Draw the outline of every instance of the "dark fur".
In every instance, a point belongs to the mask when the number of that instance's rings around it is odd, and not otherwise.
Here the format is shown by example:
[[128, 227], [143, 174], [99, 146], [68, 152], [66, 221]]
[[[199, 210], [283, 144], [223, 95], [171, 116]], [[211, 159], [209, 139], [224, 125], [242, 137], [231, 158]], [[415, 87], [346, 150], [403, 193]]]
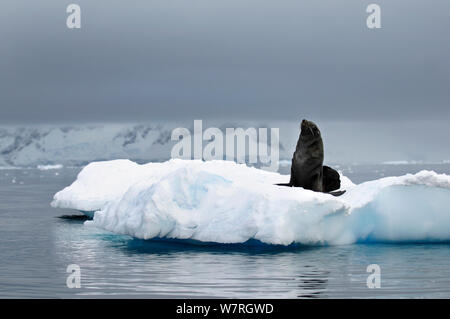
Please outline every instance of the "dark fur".
[[[301, 187], [315, 191], [329, 193], [340, 188], [340, 178], [338, 172], [327, 166], [323, 166], [324, 154], [322, 137], [320, 131], [316, 125], [312, 121], [303, 120], [301, 124], [301, 131], [292, 160], [290, 182], [286, 184], [277, 184], [282, 186]], [[334, 192], [330, 194], [338, 196], [344, 192]]]
[[331, 192], [340, 188], [340, 177], [339, 173], [335, 170], [327, 166], [323, 166], [323, 192]]

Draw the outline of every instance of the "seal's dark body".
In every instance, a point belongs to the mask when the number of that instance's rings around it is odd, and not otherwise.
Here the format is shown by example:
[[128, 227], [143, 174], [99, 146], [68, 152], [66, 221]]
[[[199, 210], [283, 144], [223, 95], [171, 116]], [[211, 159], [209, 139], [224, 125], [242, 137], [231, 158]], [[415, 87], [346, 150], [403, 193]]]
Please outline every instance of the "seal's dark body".
[[323, 141], [317, 128], [316, 133], [313, 127], [309, 126], [309, 123], [305, 124], [305, 119], [302, 123], [302, 129], [296, 147], [296, 149], [293, 155], [291, 169], [290, 186], [297, 187], [301, 187], [315, 191], [322, 192], [323, 188], [322, 182], [323, 180]]
[[[340, 188], [340, 180], [339, 173], [327, 166], [323, 166], [324, 154], [323, 143], [321, 135], [317, 126], [312, 121], [303, 120], [301, 124], [301, 131], [292, 160], [290, 180], [288, 184], [278, 184], [281, 185], [295, 187], [302, 187], [311, 190], [321, 192], [331, 192]], [[341, 195], [342, 192], [336, 193], [332, 195]]]
[[[338, 189], [341, 187], [340, 178], [340, 177], [339, 173], [335, 170], [327, 166], [323, 166], [323, 190], [321, 191], [328, 193]], [[337, 193], [333, 193], [333, 195], [340, 195]]]

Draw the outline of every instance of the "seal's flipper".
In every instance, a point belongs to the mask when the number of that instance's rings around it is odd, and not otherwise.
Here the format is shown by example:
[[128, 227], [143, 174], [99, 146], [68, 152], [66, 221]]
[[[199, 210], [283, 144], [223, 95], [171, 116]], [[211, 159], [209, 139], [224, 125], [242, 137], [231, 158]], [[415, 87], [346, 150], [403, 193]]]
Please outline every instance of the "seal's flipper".
[[327, 166], [323, 166], [323, 188], [322, 186], [323, 192], [324, 192], [328, 193], [332, 191], [336, 190], [340, 188], [340, 177], [339, 173], [335, 170]]
[[274, 185], [281, 186], [286, 186], [291, 187], [293, 186], [289, 183], [278, 183], [280, 184], [276, 184]]
[[342, 191], [337, 191], [329, 192], [329, 194], [330, 194], [337, 197], [338, 196], [339, 196], [343, 195], [346, 191], [344, 190]]

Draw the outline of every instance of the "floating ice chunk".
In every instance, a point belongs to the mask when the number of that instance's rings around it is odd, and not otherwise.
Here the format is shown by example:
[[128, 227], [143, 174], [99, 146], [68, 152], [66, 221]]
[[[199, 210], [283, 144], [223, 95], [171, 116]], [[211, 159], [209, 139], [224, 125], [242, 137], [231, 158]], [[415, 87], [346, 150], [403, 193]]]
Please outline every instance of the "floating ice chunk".
[[241, 243], [253, 239], [270, 244], [288, 245], [293, 243], [308, 244], [344, 244], [373, 241], [401, 242], [410, 241], [450, 241], [450, 176], [427, 171], [396, 177], [388, 177], [356, 185], [342, 175], [342, 188], [348, 191], [339, 197], [303, 189], [278, 186], [273, 184], [289, 181], [289, 176], [265, 171], [226, 161], [193, 161], [173, 160], [162, 163], [139, 164], [126, 160], [104, 162], [92, 163], [82, 170], [73, 184], [55, 195], [53, 206], [79, 209], [86, 211], [96, 211], [92, 221], [87, 221], [86, 225], [95, 226], [120, 234], [126, 234], [139, 238], [171, 238], [222, 243]]
[[138, 180], [139, 174], [138, 169], [140, 165], [128, 160], [113, 160], [115, 161], [95, 162], [89, 164], [78, 174], [77, 179], [72, 185], [55, 194], [53, 202], [51, 204], [53, 207], [70, 208], [87, 211], [94, 211], [103, 207], [105, 203], [115, 199], [121, 197], [130, 186]]
[[[297, 238], [299, 234], [303, 234], [304, 240], [309, 241], [312, 235], [315, 242], [323, 238], [307, 225], [315, 224], [326, 214], [345, 209], [345, 205], [330, 195], [294, 188], [275, 186], [270, 183], [255, 182], [247, 179], [239, 180], [228, 179], [220, 175], [211, 173], [194, 166], [188, 166], [179, 169], [162, 178], [156, 183], [145, 181], [133, 185], [120, 200], [112, 201], [102, 210], [95, 213], [92, 224], [111, 231], [146, 239], [156, 237], [173, 238], [225, 243], [241, 243], [253, 238], [266, 242], [288, 245]], [[296, 223], [298, 217], [305, 222]]]
[[284, 176], [279, 174], [248, 167], [244, 164], [239, 164], [229, 161], [211, 161], [205, 162], [198, 160], [189, 161], [177, 159], [173, 159], [162, 163], [158, 162], [141, 165], [129, 160], [120, 159], [111, 161], [95, 162], [89, 164], [79, 173], [75, 182], [59, 192], [55, 194], [54, 199], [51, 204], [53, 207], [68, 208], [76, 209], [86, 211], [94, 211], [103, 208], [105, 204], [122, 197], [131, 185], [143, 180], [151, 183], [155, 183], [162, 177], [182, 167], [197, 167], [201, 166], [205, 171], [213, 172], [220, 171], [223, 176], [228, 178], [277, 183], [287, 182], [290, 176]]

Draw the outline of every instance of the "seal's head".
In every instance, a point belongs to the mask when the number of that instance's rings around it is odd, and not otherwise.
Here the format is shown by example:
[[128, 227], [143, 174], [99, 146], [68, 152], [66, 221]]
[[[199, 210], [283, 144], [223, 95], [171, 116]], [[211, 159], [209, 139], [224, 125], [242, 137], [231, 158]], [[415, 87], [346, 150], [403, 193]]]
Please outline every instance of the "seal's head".
[[320, 135], [320, 131], [316, 124], [311, 121], [309, 121], [305, 119], [303, 119], [301, 123], [301, 136], [308, 139], [315, 138], [320, 138], [321, 134]]

